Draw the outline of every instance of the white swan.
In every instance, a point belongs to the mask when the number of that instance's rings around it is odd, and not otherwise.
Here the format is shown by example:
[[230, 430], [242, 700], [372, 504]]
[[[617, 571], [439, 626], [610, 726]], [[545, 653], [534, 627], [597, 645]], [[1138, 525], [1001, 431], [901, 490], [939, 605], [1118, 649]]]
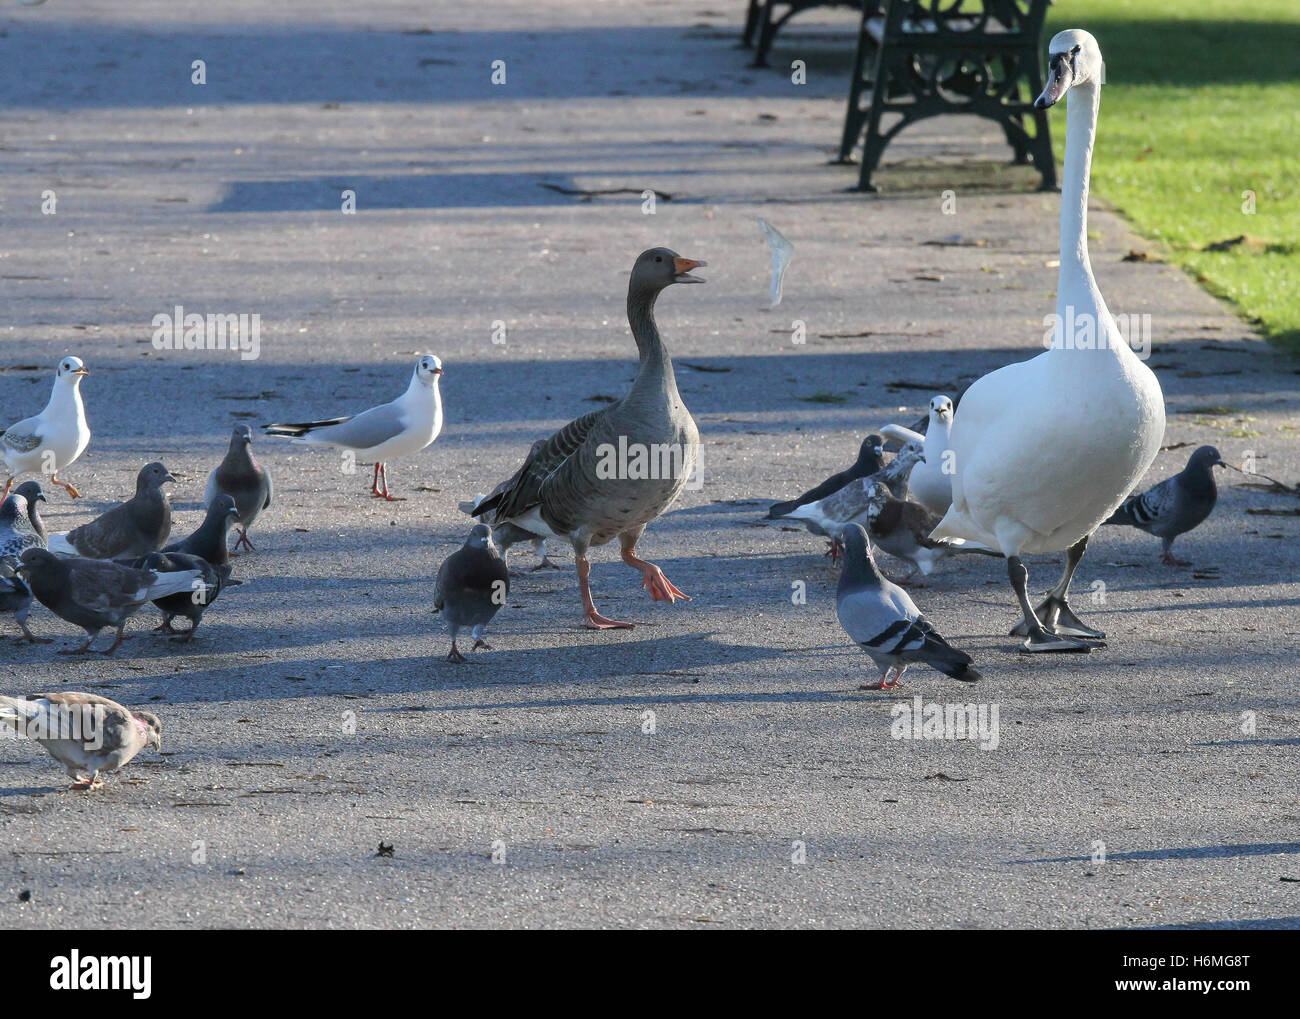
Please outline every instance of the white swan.
[[903, 444], [916, 441], [924, 446], [924, 460], [913, 470], [910, 480], [910, 496], [931, 512], [941, 516], [946, 513], [951, 503], [951, 476], [953, 472], [953, 458], [949, 450], [949, 439], [953, 416], [953, 403], [946, 395], [936, 395], [930, 402], [930, 414], [926, 432], [923, 436], [909, 428], [899, 425], [886, 425], [880, 430], [883, 436]]
[[[1096, 130], [1103, 65], [1095, 39], [1086, 31], [1070, 30], [1055, 35], [1049, 46], [1049, 80], [1035, 105], [1048, 108], [1069, 90], [1060, 227], [1060, 264], [1055, 329], [1051, 348], [1029, 361], [1006, 366], [980, 379], [964, 393], [950, 436], [956, 470], [952, 480], [952, 506], [932, 535], [936, 538], [961, 538], [991, 545], [1007, 555], [1009, 576], [1025, 620], [1013, 633], [1026, 635], [1026, 651], [1087, 651], [1093, 646], [1075, 637], [1099, 639], [1105, 635], [1080, 623], [1066, 604], [1069, 583], [1093, 531], [1117, 508], [1156, 457], [1165, 426], [1164, 399], [1157, 378], [1124, 342], [1098, 290], [1089, 262], [1086, 232], [1089, 170]], [[1068, 550], [1064, 575], [1036, 611], [1026, 596], [1027, 574], [1020, 555]]]

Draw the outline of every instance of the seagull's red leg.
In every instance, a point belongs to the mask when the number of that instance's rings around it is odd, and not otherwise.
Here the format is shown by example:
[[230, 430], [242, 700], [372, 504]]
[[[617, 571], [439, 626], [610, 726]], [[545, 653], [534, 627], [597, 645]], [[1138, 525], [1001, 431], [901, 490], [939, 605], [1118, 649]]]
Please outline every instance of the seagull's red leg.
[[372, 495], [376, 497], [382, 497], [378, 487], [379, 479], [380, 464], [376, 461], [372, 481]]
[[0, 501], [7, 497], [15, 479], [14, 476], [10, 476], [6, 482], [4, 488], [3, 493], [0, 493]]
[[653, 600], [658, 601], [662, 600], [672, 603], [677, 599], [689, 601], [692, 599], [675, 587], [666, 577], [658, 566], [638, 558], [635, 554], [635, 545], [622, 548], [622, 557], [624, 562], [643, 573], [643, 586], [650, 591]]
[[598, 629], [634, 628], [634, 624], [610, 619], [600, 614], [597, 610], [591, 595], [589, 583], [590, 563], [585, 554], [576, 555], [575, 559], [587, 628]]
[[82, 497], [82, 493], [70, 483], [64, 482], [57, 479], [57, 475], [52, 472], [50, 480], [53, 485], [65, 488], [71, 498], [76, 499]]
[[388, 489], [386, 475], [386, 465], [382, 463], [378, 465], [379, 476], [382, 482], [382, 491], [378, 494], [387, 501], [404, 501], [404, 497], [395, 497], [390, 494]]

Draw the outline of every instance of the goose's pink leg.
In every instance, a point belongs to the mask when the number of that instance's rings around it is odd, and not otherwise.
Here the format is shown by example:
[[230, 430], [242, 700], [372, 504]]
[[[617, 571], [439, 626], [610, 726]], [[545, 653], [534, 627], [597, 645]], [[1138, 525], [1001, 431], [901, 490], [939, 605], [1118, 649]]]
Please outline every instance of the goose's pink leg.
[[658, 566], [635, 557], [635, 546], [629, 546], [622, 549], [623, 562], [641, 571], [643, 575], [643, 586], [650, 591], [653, 600], [674, 603], [676, 599], [688, 601], [692, 599], [675, 587], [666, 577]]
[[576, 555], [576, 565], [587, 628], [598, 629], [606, 629], [633, 628], [635, 624], [610, 619], [600, 614], [597, 610], [591, 595], [589, 583], [590, 563], [585, 555]]

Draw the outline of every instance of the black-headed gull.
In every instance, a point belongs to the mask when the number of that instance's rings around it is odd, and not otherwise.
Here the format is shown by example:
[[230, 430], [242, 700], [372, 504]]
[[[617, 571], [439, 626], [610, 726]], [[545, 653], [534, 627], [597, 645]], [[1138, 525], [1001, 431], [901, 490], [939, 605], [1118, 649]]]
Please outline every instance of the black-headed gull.
[[353, 416], [309, 422], [273, 424], [262, 426], [266, 434], [290, 437], [296, 442], [323, 445], [350, 450], [376, 460], [371, 495], [391, 501], [398, 499], [389, 493], [386, 478], [386, 461], [418, 452], [432, 443], [441, 431], [443, 416], [438, 382], [443, 370], [440, 358], [426, 354], [416, 363], [408, 389], [396, 400]]
[[82, 495], [72, 484], [58, 480], [57, 474], [79, 458], [86, 448], [91, 436], [80, 391], [80, 382], [89, 372], [79, 358], [70, 355], [59, 362], [49, 402], [41, 413], [12, 424], [0, 437], [0, 456], [7, 467], [8, 477], [0, 497], [7, 496], [16, 476], [25, 473], [49, 474], [52, 484], [65, 488], [73, 499]]

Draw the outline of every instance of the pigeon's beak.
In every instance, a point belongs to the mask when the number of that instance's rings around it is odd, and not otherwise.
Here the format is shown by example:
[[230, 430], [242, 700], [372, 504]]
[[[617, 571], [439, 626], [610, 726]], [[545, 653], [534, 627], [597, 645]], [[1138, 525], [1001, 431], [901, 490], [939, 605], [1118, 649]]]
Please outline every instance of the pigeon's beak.
[[1049, 72], [1047, 84], [1034, 104], [1037, 109], [1047, 109], [1057, 103], [1073, 83], [1074, 71], [1068, 54], [1060, 53], [1049, 56]]
[[178, 479], [169, 472], [164, 475], [164, 482], [171, 482], [175, 483]]
[[38, 501], [47, 501], [46, 497], [43, 492], [36, 495], [35, 500]]
[[707, 266], [707, 262], [678, 257], [674, 258], [675, 282], [680, 283], [700, 283], [707, 282], [702, 278], [690, 274], [693, 269]]

